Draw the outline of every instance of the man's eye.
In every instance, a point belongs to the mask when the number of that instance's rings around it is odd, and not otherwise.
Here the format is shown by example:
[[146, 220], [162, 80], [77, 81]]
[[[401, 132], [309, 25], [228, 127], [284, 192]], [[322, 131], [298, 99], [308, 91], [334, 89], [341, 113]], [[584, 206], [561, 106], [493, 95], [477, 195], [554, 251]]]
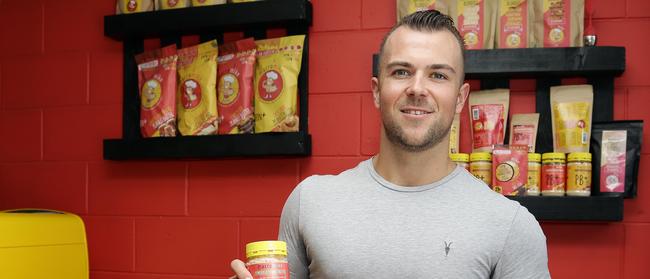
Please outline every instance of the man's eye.
[[445, 80], [448, 79], [444, 74], [438, 73], [433, 73], [432, 76], [435, 79], [441, 79]]
[[409, 72], [405, 70], [396, 70], [393, 72], [393, 76], [402, 77], [407, 77], [409, 76]]

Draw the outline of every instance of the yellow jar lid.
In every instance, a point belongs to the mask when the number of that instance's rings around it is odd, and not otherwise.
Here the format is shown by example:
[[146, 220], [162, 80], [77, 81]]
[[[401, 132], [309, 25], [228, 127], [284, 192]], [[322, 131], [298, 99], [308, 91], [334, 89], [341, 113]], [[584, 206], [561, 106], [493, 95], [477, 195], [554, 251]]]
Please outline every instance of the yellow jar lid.
[[258, 256], [271, 255], [281, 255], [286, 256], [287, 254], [286, 242], [282, 241], [257, 241], [259, 242], [254, 242], [246, 244], [246, 257], [250, 258]]
[[564, 161], [565, 159], [565, 153], [551, 152], [550, 153], [546, 153], [542, 154], [542, 159], [543, 161], [550, 160], [557, 160]]
[[592, 156], [592, 154], [587, 152], [573, 152], [575, 153], [570, 153], [567, 158], [568, 161], [582, 161], [591, 162]]
[[470, 154], [470, 161], [490, 161], [492, 160], [492, 156], [490, 153], [486, 152], [476, 152]]
[[539, 153], [530, 153], [529, 152], [528, 157], [529, 162], [540, 162], [541, 160], [541, 154]]
[[463, 153], [450, 153], [449, 156], [452, 160], [452, 161], [459, 162], [469, 162], [469, 154]]

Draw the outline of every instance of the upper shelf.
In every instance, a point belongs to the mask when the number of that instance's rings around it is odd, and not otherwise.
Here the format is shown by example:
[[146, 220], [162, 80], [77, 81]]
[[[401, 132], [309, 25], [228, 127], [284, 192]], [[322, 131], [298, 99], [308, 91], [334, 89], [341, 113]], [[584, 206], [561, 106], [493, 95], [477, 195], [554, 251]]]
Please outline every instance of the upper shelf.
[[118, 15], [104, 16], [104, 35], [119, 40], [149, 38], [156, 38], [173, 35], [186, 35], [240, 30], [248, 28], [262, 27], [266, 28], [275, 27], [308, 26], [312, 23], [311, 13], [312, 5], [308, 0], [276, 0], [272, 1], [263, 1], [225, 4], [219, 5], [166, 10]]
[[[501, 78], [532, 78], [542, 76], [550, 76], [563, 77], [604, 75], [619, 76], [625, 71], [625, 47], [605, 47], [579, 47], [557, 48], [532, 48], [510, 49], [468, 50], [465, 54], [465, 69], [466, 79]], [[373, 57], [373, 76], [377, 76], [378, 56], [376, 53]]]

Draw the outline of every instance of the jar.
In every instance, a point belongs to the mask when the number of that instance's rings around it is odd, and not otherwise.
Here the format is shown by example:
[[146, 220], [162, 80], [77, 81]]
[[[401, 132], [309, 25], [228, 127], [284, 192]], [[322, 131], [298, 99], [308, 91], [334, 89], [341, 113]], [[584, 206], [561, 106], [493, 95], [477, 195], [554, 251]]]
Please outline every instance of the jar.
[[246, 244], [247, 268], [252, 275], [254, 279], [268, 278], [281, 279], [289, 279], [289, 271], [287, 257], [286, 242], [282, 241], [260, 241]]
[[564, 153], [544, 153], [542, 156], [541, 190], [543, 196], [564, 196], [565, 192], [565, 177], [566, 179], [565, 170], [566, 166]]
[[567, 158], [567, 196], [590, 196], [591, 192], [592, 164], [591, 161], [592, 157], [591, 153], [585, 152], [575, 152], [569, 154]]
[[485, 152], [470, 153], [470, 172], [476, 177], [480, 179], [484, 182], [489, 186], [491, 186], [492, 172], [492, 154]]
[[528, 153], [528, 172], [526, 186], [526, 194], [530, 196], [540, 196], [540, 188], [541, 166], [541, 154], [537, 153]]
[[457, 165], [462, 167], [469, 171], [469, 154], [463, 153], [450, 153], [449, 156]]

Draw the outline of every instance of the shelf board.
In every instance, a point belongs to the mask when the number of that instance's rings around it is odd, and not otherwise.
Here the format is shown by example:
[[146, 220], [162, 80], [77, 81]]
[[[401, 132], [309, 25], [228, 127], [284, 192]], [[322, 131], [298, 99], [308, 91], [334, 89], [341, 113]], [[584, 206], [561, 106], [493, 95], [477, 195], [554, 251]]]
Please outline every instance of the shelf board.
[[611, 196], [569, 197], [571, 196], [557, 197], [531, 196], [524, 196], [520, 197], [507, 197], [518, 202], [523, 206], [527, 208], [538, 220], [553, 221], [623, 221], [623, 197]]
[[311, 135], [304, 132], [289, 132], [283, 133], [242, 134], [232, 135], [160, 137], [156, 138], [130, 139], [104, 139], [104, 160], [151, 159], [172, 159], [228, 157], [273, 156], [306, 156], [311, 155]]
[[276, 0], [270, 1], [247, 2], [167, 10], [163, 10], [119, 15], [104, 16], [104, 35], [118, 40], [152, 38], [173, 35], [187, 35], [228, 31], [240, 31], [247, 28], [263, 28], [299, 26], [310, 26], [312, 18], [311, 14], [312, 4], [307, 0]]
[[[548, 77], [561, 77], [607, 75], [618, 76], [625, 71], [625, 47], [578, 47], [556, 48], [532, 48], [510, 49], [468, 50], [465, 54], [465, 69], [466, 79], [520, 78], [532, 78], [541, 76]], [[378, 54], [373, 54], [373, 77], [378, 75]]]

